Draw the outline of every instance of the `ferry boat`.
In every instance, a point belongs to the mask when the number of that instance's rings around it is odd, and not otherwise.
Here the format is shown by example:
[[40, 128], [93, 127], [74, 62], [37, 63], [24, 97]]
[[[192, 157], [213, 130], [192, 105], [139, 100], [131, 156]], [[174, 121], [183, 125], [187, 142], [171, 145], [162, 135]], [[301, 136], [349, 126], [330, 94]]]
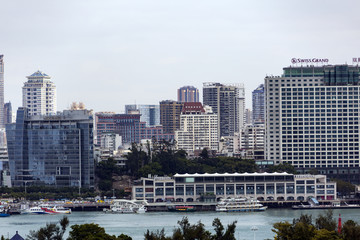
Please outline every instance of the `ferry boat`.
[[267, 207], [262, 205], [258, 200], [250, 198], [233, 198], [229, 199], [225, 199], [217, 203], [216, 207], [216, 211], [219, 212], [246, 212], [251, 211], [255, 212], [260, 211], [264, 211], [268, 208]]
[[120, 213], [144, 213], [148, 210], [146, 208], [147, 202], [145, 201], [131, 200], [120, 199], [116, 200], [113, 200], [112, 204], [110, 205], [110, 209], [104, 209], [105, 212]]
[[46, 212], [52, 214], [71, 214], [71, 209], [67, 208], [62, 207], [64, 206], [50, 205], [40, 205], [41, 209], [42, 209]]
[[37, 207], [26, 208], [21, 211], [21, 214], [49, 214], [49, 212], [47, 212], [40, 207], [39, 206], [35, 206]]

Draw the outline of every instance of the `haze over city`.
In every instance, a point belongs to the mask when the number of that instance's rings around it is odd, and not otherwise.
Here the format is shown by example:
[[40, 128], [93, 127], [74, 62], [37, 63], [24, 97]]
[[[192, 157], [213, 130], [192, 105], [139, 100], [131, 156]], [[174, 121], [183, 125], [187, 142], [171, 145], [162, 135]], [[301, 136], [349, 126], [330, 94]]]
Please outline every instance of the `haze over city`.
[[84, 102], [87, 107], [96, 111], [108, 111], [123, 112], [125, 104], [137, 103], [142, 104], [155, 104], [164, 99], [176, 99], [176, 89], [185, 85], [192, 85], [198, 88], [202, 94], [202, 82], [245, 83], [247, 107], [251, 107], [251, 91], [262, 83], [266, 75], [281, 75], [283, 67], [291, 65], [291, 58], [328, 58], [330, 64], [351, 63], [353, 57], [360, 57], [358, 42], [360, 31], [358, 25], [360, 18], [358, 11], [360, 3], [356, 1], [342, 1], [340, 6], [338, 1], [312, 1], [308, 0], [299, 2], [279, 1], [186, 1], [50, 1], [38, 0], [30, 1], [20, 0], [18, 1], [1, 1], [0, 54], [4, 54], [5, 70], [5, 101], [12, 101], [14, 112], [21, 104], [21, 88], [29, 75], [39, 70], [51, 76], [57, 87], [58, 110], [67, 109], [74, 100]]

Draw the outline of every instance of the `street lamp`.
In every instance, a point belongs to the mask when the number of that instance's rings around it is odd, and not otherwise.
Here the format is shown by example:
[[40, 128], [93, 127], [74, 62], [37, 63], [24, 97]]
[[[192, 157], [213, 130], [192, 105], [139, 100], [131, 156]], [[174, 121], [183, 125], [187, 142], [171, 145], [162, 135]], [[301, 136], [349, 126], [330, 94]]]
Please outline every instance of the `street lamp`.
[[252, 232], [253, 230], [253, 234], [254, 238], [253, 239], [255, 240], [255, 232], [259, 229], [255, 226], [254, 225], [251, 229]]

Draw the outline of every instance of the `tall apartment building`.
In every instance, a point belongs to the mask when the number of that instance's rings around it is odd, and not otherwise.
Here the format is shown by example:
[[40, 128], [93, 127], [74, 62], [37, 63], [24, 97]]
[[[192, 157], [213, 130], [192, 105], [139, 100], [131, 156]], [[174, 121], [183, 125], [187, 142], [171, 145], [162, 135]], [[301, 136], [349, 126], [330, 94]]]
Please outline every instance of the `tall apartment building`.
[[272, 161], [276, 164], [285, 162], [291, 164], [300, 170], [316, 169], [331, 177], [342, 178], [356, 183], [360, 182], [359, 153], [360, 149], [359, 136], [359, 103], [360, 99], [359, 66], [344, 65], [325, 66], [286, 67], [282, 76], [265, 78], [266, 108], [266, 159]]
[[234, 136], [234, 133], [239, 132], [243, 126], [245, 122], [245, 92], [243, 84], [231, 84], [209, 83], [203, 83], [203, 104], [212, 107], [213, 112], [218, 115], [218, 121], [219, 137], [224, 136]]
[[96, 131], [97, 141], [98, 145], [102, 134], [109, 133], [114, 133], [119, 134], [122, 138], [122, 143], [130, 144], [133, 143], [140, 143], [140, 114], [123, 114], [107, 113], [100, 112], [95, 114]]
[[252, 119], [253, 123], [264, 123], [265, 121], [265, 97], [264, 84], [260, 84], [252, 93]]
[[199, 102], [199, 90], [196, 88], [192, 86], [186, 86], [179, 88], [177, 91], [178, 102]]
[[180, 115], [183, 107], [183, 103], [171, 100], [165, 100], [160, 102], [160, 123], [163, 127], [164, 131], [164, 133], [168, 133], [173, 134], [177, 130], [180, 128]]
[[4, 123], [5, 125], [11, 123], [12, 123], [12, 107], [11, 102], [7, 102], [9, 103], [5, 103], [4, 106]]
[[240, 148], [246, 158], [248, 159], [263, 160], [264, 158], [265, 144], [264, 146], [265, 132], [265, 128], [264, 124], [248, 124], [250, 125], [245, 125], [245, 126], [240, 132]]
[[23, 107], [27, 107], [29, 115], [50, 115], [56, 113], [56, 87], [54, 83], [50, 81], [51, 77], [40, 71], [38, 71], [27, 77], [28, 81], [24, 83], [22, 90], [23, 94]]
[[3, 55], [0, 55], [0, 128], [4, 128], [5, 124], [4, 126], [4, 62]]
[[177, 144], [177, 148], [187, 151], [190, 154], [197, 150], [201, 151], [202, 149], [206, 148], [217, 151], [219, 149], [218, 128], [218, 120], [217, 115], [212, 112], [211, 107], [207, 106], [203, 107], [200, 102], [190, 102], [188, 103], [184, 103], [184, 107], [180, 116], [180, 130], [175, 131], [175, 139]]
[[141, 122], [145, 122], [147, 127], [160, 125], [160, 109], [159, 105], [146, 105], [142, 104], [136, 105], [133, 104], [129, 105], [125, 105], [125, 112], [126, 114], [130, 114], [132, 112], [137, 110], [141, 114], [140, 119]]
[[38, 185], [49, 185], [59, 187], [69, 186], [86, 187], [94, 187], [94, 167], [93, 144], [93, 115], [91, 111], [87, 110], [66, 110], [55, 115], [34, 115], [30, 116], [27, 109], [20, 107], [17, 112], [16, 123], [6, 125], [6, 129], [11, 180], [13, 186]]

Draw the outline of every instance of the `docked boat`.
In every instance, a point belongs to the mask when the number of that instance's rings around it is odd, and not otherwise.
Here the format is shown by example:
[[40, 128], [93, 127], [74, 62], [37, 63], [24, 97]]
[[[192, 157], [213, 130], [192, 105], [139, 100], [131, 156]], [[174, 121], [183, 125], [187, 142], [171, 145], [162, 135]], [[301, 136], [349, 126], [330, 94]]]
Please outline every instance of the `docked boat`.
[[345, 202], [343, 202], [343, 204], [339, 201], [333, 201], [329, 204], [321, 204], [314, 198], [309, 198], [307, 203], [300, 203], [300, 205], [294, 205], [293, 204], [292, 209], [296, 210], [300, 210], [319, 209], [341, 209], [356, 208], [360, 208], [360, 205], [358, 204], [348, 204]]
[[8, 217], [10, 216], [9, 209], [10, 208], [0, 205], [0, 217]]
[[40, 207], [46, 212], [52, 214], [71, 214], [71, 209], [67, 208], [62, 207], [64, 206], [50, 205], [41, 205]]
[[128, 200], [122, 199], [118, 199], [120, 200], [113, 200], [112, 204], [110, 205], [110, 209], [104, 209], [105, 212], [120, 213], [144, 213], [147, 211], [146, 207], [147, 203], [146, 201]]
[[21, 213], [22, 214], [49, 214], [49, 212], [47, 212], [40, 207], [38, 206], [34, 207], [28, 208], [22, 210]]
[[216, 206], [216, 211], [219, 212], [246, 212], [251, 211], [255, 212], [260, 211], [264, 211], [268, 208], [267, 207], [262, 205], [258, 200], [250, 198], [233, 198], [229, 199], [225, 199], [219, 202]]
[[175, 212], [192, 212], [196, 211], [195, 207], [194, 206], [182, 205], [171, 205], [173, 206], [168, 206], [168, 211]]

